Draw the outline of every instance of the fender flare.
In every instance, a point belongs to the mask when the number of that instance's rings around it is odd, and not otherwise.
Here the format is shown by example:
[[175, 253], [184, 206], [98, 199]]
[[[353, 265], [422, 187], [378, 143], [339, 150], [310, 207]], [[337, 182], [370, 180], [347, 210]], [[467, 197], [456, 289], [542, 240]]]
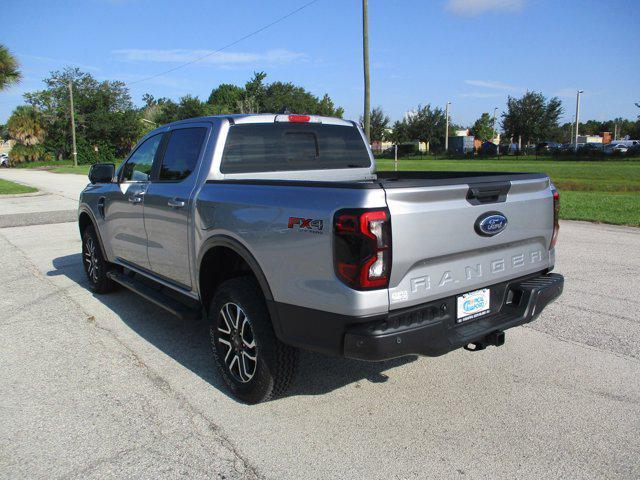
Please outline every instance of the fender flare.
[[257, 280], [260, 286], [264, 296], [268, 303], [273, 301], [273, 296], [266, 277], [258, 262], [249, 250], [239, 241], [227, 235], [220, 234], [208, 238], [201, 246], [197, 259], [196, 269], [197, 273], [198, 291], [200, 291], [200, 268], [203, 259], [206, 253], [213, 248], [218, 247], [225, 247], [231, 249], [241, 257], [249, 266]]
[[[80, 227], [80, 218], [83, 213], [87, 214], [92, 224], [98, 238], [99, 245], [104, 259], [108, 261], [108, 259], [99, 228], [97, 227], [97, 223], [94, 215], [90, 208], [84, 205], [79, 206], [78, 219], [78, 227]], [[82, 231], [80, 231], [80, 235], [82, 236]]]

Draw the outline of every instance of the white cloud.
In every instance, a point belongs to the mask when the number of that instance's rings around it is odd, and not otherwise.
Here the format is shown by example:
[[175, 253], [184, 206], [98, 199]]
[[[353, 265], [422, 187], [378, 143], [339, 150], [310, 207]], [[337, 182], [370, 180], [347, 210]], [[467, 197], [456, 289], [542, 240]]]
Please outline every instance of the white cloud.
[[459, 92], [458, 97], [463, 98], [494, 98], [503, 97], [504, 93], [481, 92], [467, 92], [465, 93], [460, 93]]
[[525, 0], [448, 0], [445, 6], [445, 9], [455, 14], [465, 16], [475, 16], [486, 12], [493, 11], [501, 12], [506, 11], [512, 12], [521, 10]]
[[474, 86], [479, 87], [508, 91], [520, 90], [521, 88], [510, 85], [504, 83], [499, 81], [477, 80], [465, 80], [464, 83]]
[[49, 57], [32, 55], [28, 54], [18, 53], [17, 55], [19, 59], [24, 58], [31, 60], [39, 62], [43, 62], [49, 64], [55, 64], [56, 68], [61, 68], [66, 66], [70, 66], [77, 67], [83, 70], [98, 71], [102, 70], [100, 68], [95, 66], [89, 65], [80, 64], [69, 60]]
[[119, 60], [139, 62], [174, 63], [182, 63], [198, 60], [198, 63], [204, 64], [225, 66], [261, 62], [272, 64], [285, 64], [303, 61], [308, 61], [308, 55], [283, 49], [274, 49], [261, 53], [233, 52], [215, 52], [211, 50], [199, 50], [177, 49], [162, 50], [150, 49], [122, 49], [111, 51], [112, 56]]

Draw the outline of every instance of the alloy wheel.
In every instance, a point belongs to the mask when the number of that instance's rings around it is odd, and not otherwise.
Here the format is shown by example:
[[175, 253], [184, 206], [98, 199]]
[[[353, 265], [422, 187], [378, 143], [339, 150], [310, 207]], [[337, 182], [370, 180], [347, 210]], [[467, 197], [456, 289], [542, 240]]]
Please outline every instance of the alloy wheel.
[[241, 383], [246, 383], [252, 380], [256, 372], [257, 366], [257, 346], [250, 320], [239, 305], [229, 302], [222, 306], [217, 319], [215, 340], [220, 347], [224, 362], [234, 379]]
[[88, 276], [93, 283], [98, 283], [98, 262], [96, 244], [93, 238], [90, 236], [86, 239], [84, 251], [84, 259], [86, 271]]

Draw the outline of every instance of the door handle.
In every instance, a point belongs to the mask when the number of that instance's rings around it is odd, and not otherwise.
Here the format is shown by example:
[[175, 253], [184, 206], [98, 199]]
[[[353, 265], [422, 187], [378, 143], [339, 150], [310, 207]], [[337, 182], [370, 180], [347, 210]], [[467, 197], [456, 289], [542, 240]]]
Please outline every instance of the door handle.
[[186, 205], [185, 201], [178, 198], [174, 198], [170, 200], [167, 203], [169, 207], [174, 208], [182, 208]]
[[142, 203], [143, 199], [142, 195], [132, 195], [128, 197], [128, 201], [131, 203], [136, 204]]

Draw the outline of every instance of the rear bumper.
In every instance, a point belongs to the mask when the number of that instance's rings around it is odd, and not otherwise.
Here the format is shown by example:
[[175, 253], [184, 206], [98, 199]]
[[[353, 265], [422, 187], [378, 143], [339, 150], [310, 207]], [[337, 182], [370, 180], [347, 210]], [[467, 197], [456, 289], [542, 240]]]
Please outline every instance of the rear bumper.
[[410, 354], [438, 356], [472, 343], [481, 343], [488, 335], [533, 321], [547, 305], [562, 294], [564, 277], [558, 274], [542, 274], [491, 285], [491, 309], [489, 314], [461, 324], [456, 323], [456, 296], [450, 297], [375, 317], [351, 317], [272, 302], [269, 306], [277, 333], [283, 342], [299, 347], [362, 360], [383, 360]]

